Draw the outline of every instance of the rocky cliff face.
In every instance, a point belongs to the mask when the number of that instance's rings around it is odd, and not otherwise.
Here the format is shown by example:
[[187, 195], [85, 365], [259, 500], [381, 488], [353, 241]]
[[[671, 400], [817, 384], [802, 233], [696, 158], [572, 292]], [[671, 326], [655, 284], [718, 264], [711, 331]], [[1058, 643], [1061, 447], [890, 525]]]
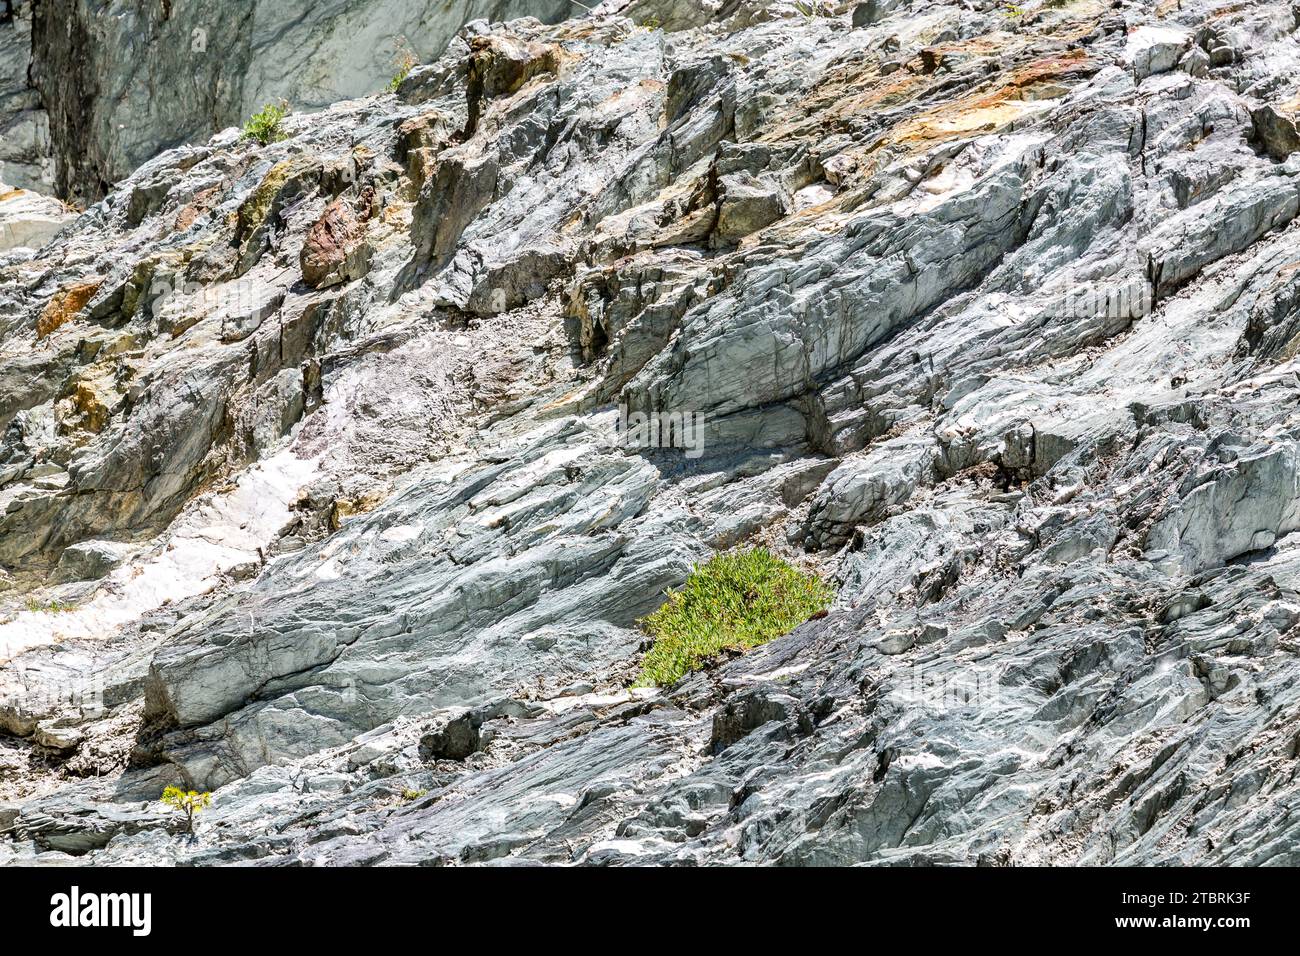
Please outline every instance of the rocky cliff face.
[[569, 0], [454, 0], [430, 4], [421, 0], [312, 0], [129, 0], [109, 5], [95, 0], [7, 0], [0, 14], [0, 181], [30, 189], [51, 189], [75, 202], [96, 202], [119, 180], [164, 149], [205, 139], [226, 126], [239, 123], [266, 104], [283, 99], [301, 110], [317, 110], [340, 100], [382, 91], [406, 56], [434, 58], [462, 25], [479, 17], [502, 19], [528, 14], [553, 22], [575, 10]]
[[[563, 23], [472, 24], [397, 90], [288, 119], [286, 140], [261, 148], [230, 132], [152, 159], [45, 247], [0, 259], [0, 554], [10, 587], [0, 638], [0, 859], [164, 863], [1298, 863], [1300, 684], [1300, 151], [1300, 11], [1290, 3], [809, 3], [636, 1]], [[757, 539], [833, 577], [840, 591], [830, 614], [661, 692], [629, 688], [643, 639], [635, 623], [712, 551]], [[171, 783], [215, 791], [197, 841], [179, 840], [156, 798]], [[672, 425], [670, 447], [630, 447], [620, 423], [642, 413]]]
[[32, 50], [31, 38], [32, 16], [31, 4], [22, 0], [5, 0], [0, 6], [0, 180], [15, 188], [51, 190], [53, 185], [53, 160], [49, 134], [48, 116], [41, 104], [39, 94], [31, 85], [28, 73]]

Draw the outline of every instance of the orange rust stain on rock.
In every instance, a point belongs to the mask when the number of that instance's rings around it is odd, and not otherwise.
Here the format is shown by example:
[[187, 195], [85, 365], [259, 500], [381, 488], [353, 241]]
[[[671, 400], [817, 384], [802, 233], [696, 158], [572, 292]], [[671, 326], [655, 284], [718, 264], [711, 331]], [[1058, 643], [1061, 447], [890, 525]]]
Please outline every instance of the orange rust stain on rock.
[[1059, 55], [1042, 58], [1012, 71], [1005, 85], [1023, 88], [1042, 82], [1084, 78], [1100, 71], [1104, 64], [1092, 58], [1085, 51], [1073, 50]]
[[1027, 103], [1063, 92], [1067, 82], [1098, 72], [1101, 66], [1082, 52], [1074, 51], [1061, 55], [1040, 59], [1013, 71], [993, 90], [964, 97], [930, 109], [896, 128], [885, 136], [885, 144], [929, 145], [976, 132], [994, 132], [1025, 114]]
[[174, 231], [186, 231], [201, 216], [209, 211], [216, 203], [220, 196], [221, 191], [219, 186], [213, 186], [198, 193], [190, 203], [185, 206], [177, 213], [173, 225]]
[[1005, 34], [976, 37], [961, 41], [943, 42], [924, 47], [909, 63], [913, 69], [926, 73], [934, 72], [937, 67], [949, 59], [978, 60], [984, 57], [1013, 55], [1024, 47], [1024, 41]]
[[101, 281], [95, 280], [66, 287], [55, 293], [39, 317], [36, 330], [38, 339], [46, 336], [79, 314], [100, 287]]
[[110, 419], [110, 410], [93, 384], [85, 382], [77, 382], [73, 387], [70, 394], [56, 405], [56, 415], [59, 433], [64, 435], [79, 431], [94, 433], [102, 432]]
[[[950, 44], [937, 44], [922, 51], [908, 67], [882, 75], [877, 64], [860, 59], [831, 67], [817, 87], [789, 112], [799, 118], [771, 124], [756, 138], [760, 141], [825, 136], [828, 130], [852, 127], [854, 118], [899, 107], [923, 98], [936, 82], [933, 68], [948, 56], [1013, 58], [1026, 50], [1022, 40], [1003, 33]], [[1074, 81], [1097, 72], [1104, 65], [1079, 49], [1039, 58], [1006, 72], [994, 88], [984, 87], [972, 93], [921, 110], [883, 135], [866, 153], [888, 145], [927, 145], [976, 132], [997, 130], [1027, 111], [1018, 103], [1058, 96]]]
[[844, 117], [865, 115], [871, 112], [904, 104], [927, 85], [925, 78], [900, 70], [886, 77], [881, 75], [876, 67], [855, 63], [835, 68], [791, 113], [797, 116], [802, 113], [805, 118], [791, 122], [778, 122], [769, 127], [758, 137], [760, 141], [773, 141], [798, 133], [812, 134]]
[[1248, 8], [1251, 4], [1243, 2], [1237, 2], [1228, 4], [1212, 11], [1206, 18], [1206, 21], [1224, 18]]

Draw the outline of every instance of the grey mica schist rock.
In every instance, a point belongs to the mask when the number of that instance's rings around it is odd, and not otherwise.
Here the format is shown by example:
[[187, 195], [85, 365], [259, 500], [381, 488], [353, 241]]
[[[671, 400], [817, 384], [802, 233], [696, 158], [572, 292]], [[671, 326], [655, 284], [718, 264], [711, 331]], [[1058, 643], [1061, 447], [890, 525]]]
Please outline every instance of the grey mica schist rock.
[[130, 546], [106, 541], [84, 541], [69, 546], [62, 551], [55, 573], [55, 581], [81, 581], [101, 578], [122, 564], [134, 549]]
[[[906, 0], [800, 8], [783, 0], [635, 0], [553, 24], [473, 3], [391, 94], [322, 83], [318, 113], [289, 115], [280, 141], [258, 146], [231, 130], [153, 155], [162, 101], [146, 105], [129, 144], [90, 124], [83, 164], [64, 159], [64, 181], [102, 184], [105, 199], [37, 244], [0, 253], [0, 634], [4, 695], [73, 688], [2, 712], [18, 742], [0, 753], [0, 862], [366, 864], [1300, 864], [1294, 715], [1300, 706], [1300, 160], [1288, 139], [1297, 87], [1297, 15], [1288, 2], [1033, 5], [1012, 25], [998, 5]], [[636, 686], [642, 619], [710, 553], [757, 541], [824, 575], [838, 588], [829, 613], [662, 689]], [[618, 424], [630, 413], [696, 416], [703, 452], [624, 446]], [[262, 3], [225, 53], [268, 95], [293, 77], [257, 46]], [[213, 791], [195, 840], [178, 840], [156, 800], [170, 783]], [[350, 16], [406, 6], [356, 0], [331, 25], [304, 17], [286, 36], [346, 36]]]
[[295, 0], [249, 0], [232, 9], [226, 0], [197, 0], [181, 3], [129, 0], [109, 8], [92, 0], [14, 0], [12, 17], [0, 20], [0, 180], [86, 202], [99, 200], [109, 187], [163, 149], [207, 138], [225, 125], [238, 124], [267, 104], [284, 100], [303, 110], [319, 110], [339, 100], [382, 91], [407, 56], [435, 57], [463, 24], [480, 17], [506, 18], [528, 14], [552, 22], [570, 14], [569, 0], [451, 0], [432, 13], [421, 0], [340, 0], [323, 11], [318, 3]]
[[75, 218], [59, 201], [32, 191], [9, 186], [0, 179], [0, 256], [21, 249], [36, 249], [44, 245], [56, 236], [61, 229]]

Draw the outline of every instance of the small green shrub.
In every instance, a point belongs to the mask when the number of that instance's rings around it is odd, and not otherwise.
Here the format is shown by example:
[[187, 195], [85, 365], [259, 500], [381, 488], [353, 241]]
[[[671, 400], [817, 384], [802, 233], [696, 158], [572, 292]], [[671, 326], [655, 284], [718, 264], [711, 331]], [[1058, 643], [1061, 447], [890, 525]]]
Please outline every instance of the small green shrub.
[[404, 802], [413, 802], [427, 795], [427, 789], [411, 789], [403, 789], [400, 796]]
[[194, 834], [194, 819], [195, 815], [208, 807], [212, 801], [210, 792], [185, 791], [173, 786], [168, 786], [164, 791], [160, 800], [166, 805], [186, 815], [187, 827], [189, 834]]
[[242, 138], [246, 140], [254, 140], [264, 146], [285, 139], [286, 135], [282, 129], [282, 122], [289, 112], [287, 102], [283, 101], [277, 104], [269, 104], [249, 118], [243, 128]]
[[704, 565], [696, 566], [681, 589], [669, 592], [667, 601], [640, 624], [656, 640], [643, 661], [637, 686], [668, 686], [726, 649], [742, 650], [755, 647], [784, 634], [828, 607], [833, 597], [833, 589], [814, 574], [802, 572], [761, 547], [716, 555]]

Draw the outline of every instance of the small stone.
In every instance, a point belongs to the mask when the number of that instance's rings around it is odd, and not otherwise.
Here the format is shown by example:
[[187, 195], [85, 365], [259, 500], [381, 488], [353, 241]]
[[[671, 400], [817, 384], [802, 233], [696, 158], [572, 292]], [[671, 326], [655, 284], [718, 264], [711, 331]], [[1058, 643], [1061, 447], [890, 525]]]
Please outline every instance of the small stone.
[[230, 567], [227, 572], [231, 579], [235, 581], [245, 581], [253, 579], [260, 573], [262, 565], [259, 561], [245, 561], [236, 564]]
[[76, 751], [81, 745], [84, 739], [84, 733], [81, 729], [74, 727], [62, 727], [47, 725], [38, 725], [32, 735], [33, 742], [38, 746], [61, 755], [68, 755]]
[[903, 653], [915, 645], [917, 641], [917, 633], [913, 630], [894, 630], [886, 633], [881, 639], [876, 642], [876, 647], [882, 654], [891, 655], [897, 655]]
[[842, 153], [829, 157], [821, 162], [826, 180], [833, 185], [840, 186], [847, 182], [849, 176], [855, 170], [857, 165], [856, 161], [852, 156]]

